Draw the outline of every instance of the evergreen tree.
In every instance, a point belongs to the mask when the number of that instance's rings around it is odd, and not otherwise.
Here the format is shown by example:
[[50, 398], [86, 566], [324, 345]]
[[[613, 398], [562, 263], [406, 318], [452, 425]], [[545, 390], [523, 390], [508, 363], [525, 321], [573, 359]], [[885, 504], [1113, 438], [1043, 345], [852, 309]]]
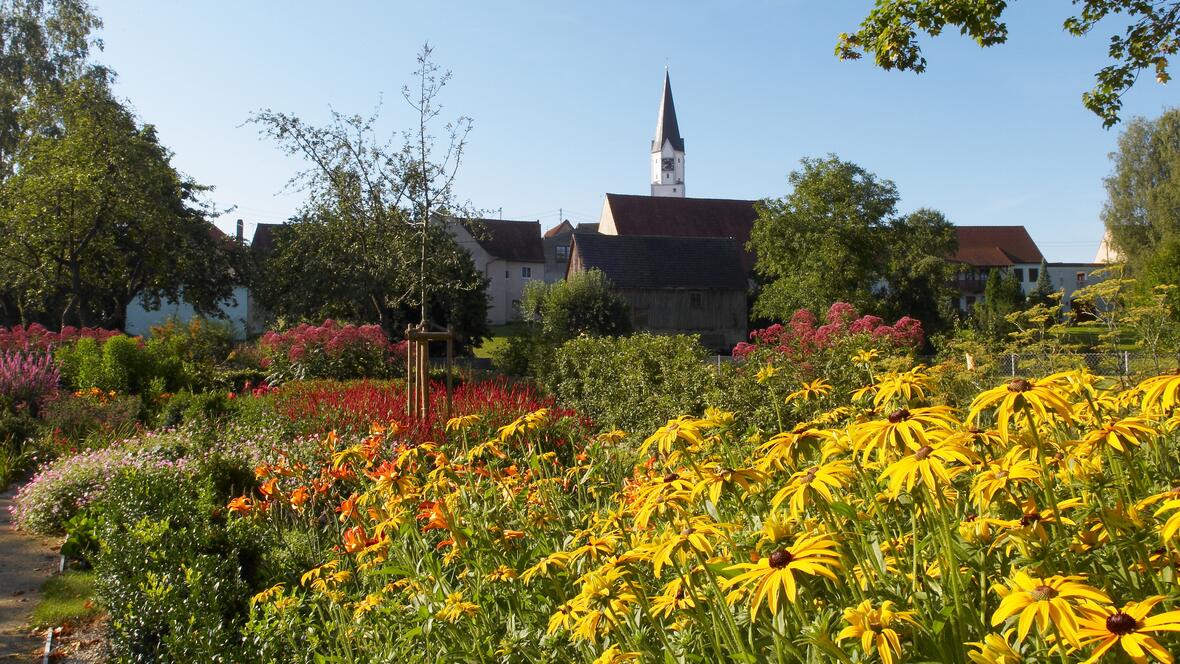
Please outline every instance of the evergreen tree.
[[1038, 272], [1038, 277], [1034, 291], [1030, 296], [1030, 299], [1034, 304], [1049, 305], [1051, 300], [1050, 297], [1054, 292], [1051, 281], [1049, 276], [1046, 262], [1042, 260]]
[[977, 328], [986, 335], [997, 340], [1003, 339], [1011, 330], [1012, 326], [1006, 319], [1009, 314], [1022, 308], [1025, 303], [1025, 298], [1020, 281], [1009, 271], [994, 268], [990, 270], [984, 293], [984, 301], [976, 305], [972, 311], [973, 319]]

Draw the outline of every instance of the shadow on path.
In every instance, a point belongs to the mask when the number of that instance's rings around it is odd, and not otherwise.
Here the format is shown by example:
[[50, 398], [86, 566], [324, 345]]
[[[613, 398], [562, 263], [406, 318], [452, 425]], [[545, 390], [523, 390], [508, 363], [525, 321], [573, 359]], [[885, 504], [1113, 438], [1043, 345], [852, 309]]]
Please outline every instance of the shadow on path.
[[57, 570], [58, 556], [50, 541], [15, 530], [11, 513], [16, 488], [0, 493], [0, 662], [39, 662], [44, 643], [43, 636], [31, 633], [25, 625], [37, 602], [39, 586]]

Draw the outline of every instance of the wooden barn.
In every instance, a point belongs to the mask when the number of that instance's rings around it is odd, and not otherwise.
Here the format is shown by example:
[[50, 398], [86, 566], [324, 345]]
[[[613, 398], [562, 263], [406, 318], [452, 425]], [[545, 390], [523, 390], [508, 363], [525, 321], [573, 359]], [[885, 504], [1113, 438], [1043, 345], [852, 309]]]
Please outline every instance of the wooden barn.
[[567, 275], [597, 269], [603, 272], [615, 290], [631, 304], [633, 328], [659, 334], [697, 334], [706, 348], [726, 352], [747, 337], [747, 278], [742, 266], [742, 249], [735, 238], [615, 235], [575, 232], [573, 236]]

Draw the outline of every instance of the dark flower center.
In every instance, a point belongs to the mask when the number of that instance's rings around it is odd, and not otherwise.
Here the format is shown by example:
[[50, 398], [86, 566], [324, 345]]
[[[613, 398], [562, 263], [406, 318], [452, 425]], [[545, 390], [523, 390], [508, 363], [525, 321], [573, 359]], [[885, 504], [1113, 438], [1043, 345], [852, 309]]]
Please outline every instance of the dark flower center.
[[909, 419], [911, 417], [911, 413], [906, 409], [899, 409], [892, 412], [888, 417], [888, 421], [892, 424], [896, 424]]
[[776, 569], [780, 569], [785, 567], [794, 559], [791, 553], [785, 549], [781, 549], [772, 553], [769, 558], [769, 566]]
[[1054, 588], [1046, 585], [1042, 585], [1035, 588], [1030, 592], [1035, 601], [1043, 601], [1050, 600], [1057, 597], [1060, 593]]
[[1137, 620], [1130, 615], [1121, 611], [1118, 611], [1112, 615], [1108, 616], [1105, 623], [1108, 631], [1119, 636], [1134, 632], [1139, 625]]
[[1015, 379], [1009, 382], [1006, 389], [1011, 392], [1025, 392], [1029, 390], [1033, 387], [1031, 382], [1025, 379], [1019, 378], [1021, 379]]
[[694, 528], [690, 526], [686, 526], [681, 532], [681, 536], [686, 537], [690, 536], [695, 533]]
[[815, 480], [817, 470], [814, 468], [810, 468], [803, 477], [803, 482], [808, 484]]
[[929, 457], [934, 450], [931, 446], [927, 445], [922, 447], [915, 452], [914, 457], [917, 460], [924, 460]]
[[676, 594], [675, 596], [675, 600], [680, 601], [684, 599], [685, 595], [685, 594], [683, 589], [679, 589]]
[[1020, 522], [1022, 526], [1028, 526], [1036, 523], [1041, 520], [1041, 516], [1037, 513], [1033, 513], [1029, 514], [1026, 514], [1021, 517]]
[[664, 476], [663, 481], [666, 483], [670, 483], [675, 481], [679, 479], [679, 475], [673, 472], [668, 474]]
[[998, 470], [995, 476], [998, 479], [1004, 479], [1008, 477], [1008, 471], [1004, 470]]

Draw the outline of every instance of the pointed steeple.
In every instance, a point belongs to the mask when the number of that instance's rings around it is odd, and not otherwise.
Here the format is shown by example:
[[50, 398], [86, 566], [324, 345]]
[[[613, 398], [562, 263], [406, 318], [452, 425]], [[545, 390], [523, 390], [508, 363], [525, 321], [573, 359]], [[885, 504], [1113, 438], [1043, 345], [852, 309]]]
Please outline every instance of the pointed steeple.
[[652, 152], [660, 151], [665, 141], [670, 141], [673, 149], [679, 152], [684, 152], [684, 141], [680, 135], [676, 115], [670, 84], [669, 74], [666, 68], [663, 90], [655, 136], [652, 143]]

